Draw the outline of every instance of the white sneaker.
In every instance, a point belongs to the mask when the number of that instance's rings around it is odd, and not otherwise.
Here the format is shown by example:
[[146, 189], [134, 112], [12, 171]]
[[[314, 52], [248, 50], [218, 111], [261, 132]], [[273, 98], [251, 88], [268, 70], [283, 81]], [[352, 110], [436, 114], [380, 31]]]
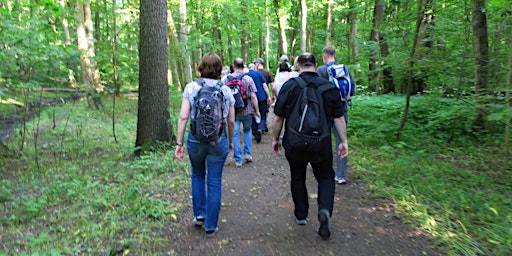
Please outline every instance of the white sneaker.
[[235, 166], [238, 167], [242, 167], [242, 162], [236, 162], [235, 160]]
[[345, 184], [347, 183], [346, 179], [336, 176], [335, 179], [335, 181], [339, 184]]
[[245, 156], [244, 154], [244, 159], [248, 162], [252, 162], [253, 160], [252, 156], [248, 154], [246, 154]]

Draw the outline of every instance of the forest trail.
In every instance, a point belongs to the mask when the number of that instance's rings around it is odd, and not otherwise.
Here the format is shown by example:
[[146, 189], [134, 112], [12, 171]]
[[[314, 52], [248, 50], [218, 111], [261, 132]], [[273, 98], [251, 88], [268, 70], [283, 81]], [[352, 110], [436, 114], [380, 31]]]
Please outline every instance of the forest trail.
[[[169, 247], [166, 253], [172, 255], [381, 255], [441, 255], [438, 251], [430, 247], [432, 240], [425, 234], [402, 222], [399, 214], [388, 200], [373, 198], [366, 192], [364, 184], [349, 180], [348, 185], [336, 185], [334, 213], [331, 219], [331, 238], [326, 241], [321, 239], [317, 232], [318, 225], [316, 196], [317, 184], [309, 168], [307, 184], [310, 197], [310, 208], [308, 222], [306, 226], [298, 226], [293, 215], [293, 205], [289, 183], [289, 168], [283, 152], [276, 156], [271, 152], [272, 135], [266, 132], [260, 144], [254, 143], [252, 154], [254, 161], [237, 168], [230, 153], [223, 174], [223, 189], [222, 206], [219, 224], [219, 230], [213, 238], [206, 238], [203, 229], [195, 227], [192, 222], [193, 217], [191, 207], [190, 190], [183, 191], [183, 201], [185, 206], [179, 216], [177, 223], [162, 232], [169, 232]], [[272, 117], [270, 113], [268, 123], [271, 130]]]

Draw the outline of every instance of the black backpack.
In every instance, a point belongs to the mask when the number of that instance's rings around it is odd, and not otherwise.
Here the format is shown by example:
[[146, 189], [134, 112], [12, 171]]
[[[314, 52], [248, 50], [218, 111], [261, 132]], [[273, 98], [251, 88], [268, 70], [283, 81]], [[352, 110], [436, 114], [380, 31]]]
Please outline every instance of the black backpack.
[[326, 112], [324, 106], [323, 93], [329, 90], [336, 89], [331, 83], [325, 83], [317, 87], [317, 86], [310, 83], [307, 85], [301, 77], [293, 78], [297, 85], [296, 90], [300, 90], [296, 101], [290, 116], [286, 121], [288, 129], [287, 141], [292, 148], [304, 151], [318, 152], [325, 149], [325, 145], [329, 146], [331, 131], [331, 121], [327, 119]]
[[200, 79], [196, 81], [201, 87], [194, 99], [193, 108], [193, 112], [191, 116], [190, 130], [196, 139], [202, 142], [213, 142], [218, 140], [224, 130], [224, 122], [223, 118], [224, 106], [224, 96], [222, 90], [221, 91], [222, 82], [217, 83], [215, 86], [207, 86], [203, 79]]
[[232, 75], [228, 75], [226, 81], [226, 85], [230, 88], [232, 93], [235, 100], [235, 106], [234, 104], [235, 111], [243, 110], [248, 104], [248, 97], [247, 95], [245, 86], [243, 84], [242, 80], [244, 75], [240, 76], [241, 77], [236, 77]]

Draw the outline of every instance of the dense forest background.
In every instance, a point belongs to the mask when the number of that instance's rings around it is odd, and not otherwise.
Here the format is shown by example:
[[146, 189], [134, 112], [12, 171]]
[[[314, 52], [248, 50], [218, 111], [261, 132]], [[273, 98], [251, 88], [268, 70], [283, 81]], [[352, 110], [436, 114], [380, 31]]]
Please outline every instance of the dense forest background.
[[[337, 48], [337, 60], [348, 65], [358, 82], [349, 131], [350, 144], [355, 149], [351, 167], [355, 177], [369, 183], [371, 192], [395, 200], [398, 209], [408, 214], [415, 224], [434, 236], [439, 247], [447, 247], [450, 255], [504, 255], [511, 252], [512, 234], [510, 230], [511, 180], [510, 142], [512, 51], [512, 3], [508, 0], [421, 0], [411, 1], [389, 0], [241, 0], [237, 1], [211, 0], [136, 0], [2, 0], [0, 4], [0, 173], [0, 235], [2, 248], [10, 254], [17, 245], [29, 251], [47, 251], [51, 248], [80, 252], [82, 244], [70, 249], [67, 242], [75, 238], [75, 231], [67, 228], [74, 225], [90, 231], [80, 234], [89, 251], [98, 252], [97, 244], [117, 237], [120, 226], [159, 225], [153, 221], [177, 213], [180, 207], [172, 205], [172, 198], [146, 197], [140, 191], [163, 190], [168, 180], [168, 170], [184, 168], [168, 155], [158, 155], [152, 150], [141, 156], [142, 162], [130, 162], [133, 151], [156, 145], [156, 141], [173, 142], [176, 119], [183, 87], [198, 76], [196, 68], [205, 52], [217, 53], [228, 66], [234, 58], [241, 57], [248, 63], [259, 57], [265, 59], [265, 68], [274, 74], [281, 54], [287, 54], [291, 61], [302, 52], [312, 52], [321, 63], [321, 51], [326, 44]], [[44, 106], [84, 98], [84, 110], [76, 102], [43, 112]], [[138, 246], [152, 245], [150, 231], [143, 230]], [[63, 219], [67, 222], [54, 230], [34, 235], [31, 230], [44, 230]], [[83, 207], [113, 220], [107, 220], [76, 210]], [[181, 179], [171, 185], [173, 190], [186, 182]], [[115, 200], [120, 210], [108, 206]]]
[[[410, 95], [426, 93], [447, 97], [471, 96], [465, 98], [468, 104], [476, 104], [475, 123], [485, 129], [497, 129], [508, 135], [510, 115], [509, 108], [512, 5], [506, 0], [474, 1], [450, 0], [446, 1], [424, 0], [415, 1], [355, 0], [340, 1], [328, 0], [304, 0], [296, 2], [274, 0], [238, 1], [171, 1], [161, 5], [136, 1], [78, 1], [8, 0], [0, 3], [1, 38], [0, 55], [3, 64], [0, 68], [0, 92], [7, 94], [13, 90], [19, 94], [24, 90], [44, 87], [61, 88], [75, 88], [87, 92], [90, 107], [102, 107], [97, 93], [118, 93], [138, 90], [144, 75], [153, 70], [140, 72], [139, 60], [151, 55], [149, 62], [141, 62], [142, 66], [150, 65], [158, 67], [168, 65], [166, 77], [170, 86], [180, 89], [198, 75], [195, 70], [203, 54], [209, 51], [218, 54], [228, 66], [235, 57], [243, 57], [248, 63], [259, 57], [264, 58], [268, 70], [275, 71], [281, 54], [288, 54], [291, 60], [305, 50], [319, 56], [324, 45], [334, 45], [338, 52], [337, 59], [351, 68], [357, 80], [359, 95], [368, 94], [400, 93]], [[158, 39], [152, 38], [156, 33], [167, 39], [167, 53], [154, 50]], [[148, 19], [161, 17], [148, 27], [141, 26], [141, 11], [146, 4]], [[487, 118], [502, 120], [505, 125], [490, 127]], [[168, 58], [159, 63], [151, 59], [167, 54]], [[165, 22], [166, 32], [154, 25]], [[401, 127], [405, 124], [408, 112], [405, 108]], [[153, 10], [167, 9], [166, 13]]]

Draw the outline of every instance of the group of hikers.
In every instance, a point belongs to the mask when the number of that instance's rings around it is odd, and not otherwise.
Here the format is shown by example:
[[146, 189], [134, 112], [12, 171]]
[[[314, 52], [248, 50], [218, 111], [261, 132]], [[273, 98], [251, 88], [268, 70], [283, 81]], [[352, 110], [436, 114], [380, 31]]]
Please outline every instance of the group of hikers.
[[[183, 160], [185, 144], [191, 165], [191, 178], [194, 224], [204, 228], [207, 237], [213, 237], [218, 230], [218, 223], [221, 205], [222, 177], [223, 169], [229, 154], [232, 150], [235, 167], [242, 167], [243, 163], [253, 162], [252, 141], [260, 142], [264, 133], [269, 132], [267, 124], [267, 113], [272, 105], [274, 115], [272, 129], [272, 151], [279, 155], [282, 146], [290, 168], [292, 197], [294, 204], [294, 213], [297, 225], [307, 225], [309, 205], [306, 183], [306, 171], [309, 164], [312, 168], [314, 176], [318, 183], [318, 219], [320, 223], [318, 233], [324, 240], [331, 236], [330, 223], [334, 205], [335, 184], [346, 184], [348, 146], [346, 127], [348, 121], [347, 110], [351, 100], [343, 91], [343, 85], [337, 84], [335, 73], [344, 73], [343, 82], [354, 86], [353, 78], [346, 67], [336, 62], [336, 52], [334, 47], [328, 46], [322, 50], [323, 65], [317, 68], [317, 59], [312, 53], [304, 53], [297, 57], [292, 66], [286, 55], [282, 56], [274, 79], [271, 73], [264, 69], [264, 61], [260, 57], [246, 67], [242, 58], [235, 58], [228, 70], [223, 70], [224, 66], [219, 56], [209, 53], [204, 56], [198, 68], [201, 77], [185, 86], [177, 128], [177, 145], [174, 157]], [[335, 135], [336, 173], [333, 168], [333, 149], [331, 137], [331, 130]], [[190, 119], [190, 129], [184, 145], [186, 126]], [[244, 139], [242, 148], [240, 139], [242, 130]]]

